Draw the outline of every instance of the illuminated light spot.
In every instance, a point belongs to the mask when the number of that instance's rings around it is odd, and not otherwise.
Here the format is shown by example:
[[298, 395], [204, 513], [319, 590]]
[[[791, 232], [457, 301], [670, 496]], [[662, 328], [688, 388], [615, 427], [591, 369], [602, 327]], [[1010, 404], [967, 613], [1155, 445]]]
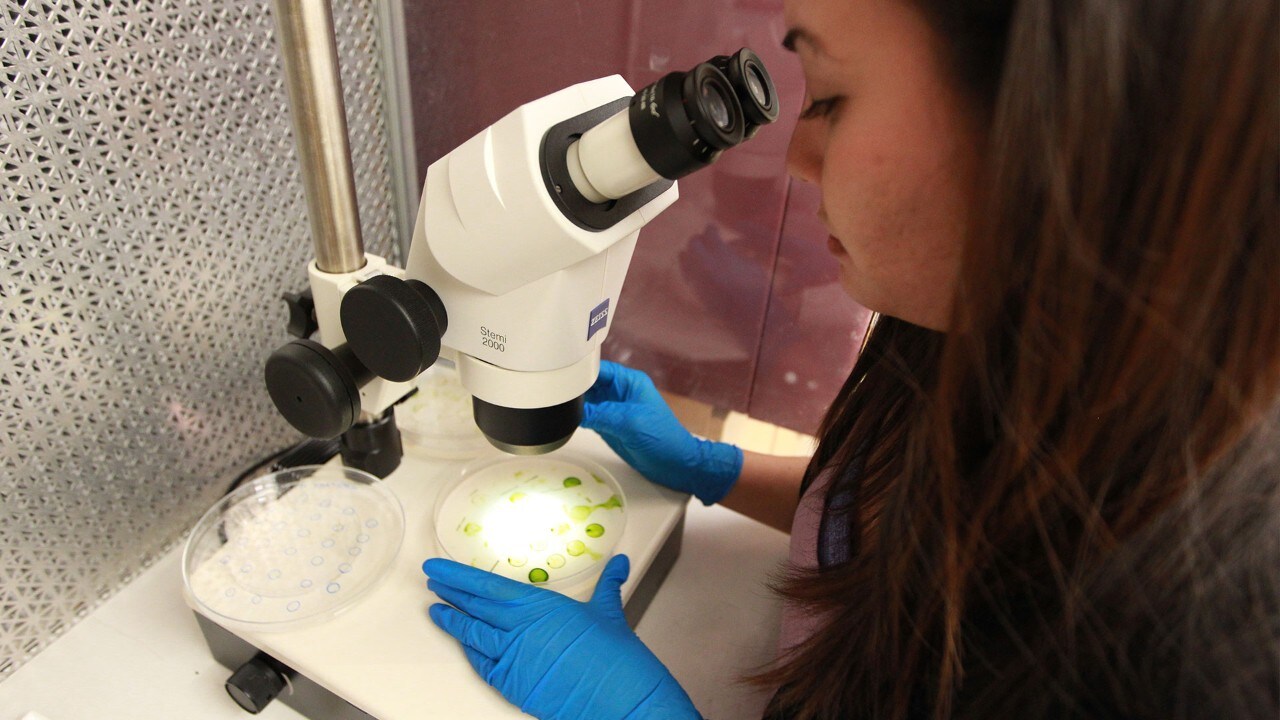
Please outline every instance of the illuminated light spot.
[[564, 479], [563, 484], [564, 487], [568, 488], [580, 486], [582, 482], [579, 478], [575, 477], [568, 477]]
[[526, 493], [517, 491], [513, 493], [509, 496], [509, 501], [513, 503], [518, 502], [526, 497], [527, 497]]
[[554, 554], [547, 557], [546, 561], [547, 565], [553, 569], [558, 569], [563, 567], [566, 562], [565, 558], [562, 555]]
[[[497, 558], [525, 555], [532, 549], [545, 549], [548, 542], [555, 538], [554, 531], [556, 524], [563, 521], [564, 513], [560, 503], [544, 494], [531, 491], [520, 503], [498, 502], [486, 510], [482, 518], [483, 528], [481, 538], [492, 549]], [[508, 497], [505, 492], [501, 497]]]
[[540, 583], [545, 582], [549, 579], [549, 575], [545, 569], [539, 568], [534, 568], [528, 573], [529, 580], [534, 583]]
[[480, 533], [484, 529], [480, 524], [468, 522], [463, 529], [463, 533], [468, 536], [474, 536]]
[[567, 544], [566, 551], [570, 556], [577, 557], [583, 555], [586, 551], [585, 543], [579, 540], [574, 540]]
[[507, 559], [507, 563], [513, 567], [520, 567], [526, 564], [527, 558], [523, 556], [512, 556]]
[[592, 523], [585, 528], [585, 531], [588, 536], [594, 538], [599, 538], [606, 532], [602, 525], [596, 523]]

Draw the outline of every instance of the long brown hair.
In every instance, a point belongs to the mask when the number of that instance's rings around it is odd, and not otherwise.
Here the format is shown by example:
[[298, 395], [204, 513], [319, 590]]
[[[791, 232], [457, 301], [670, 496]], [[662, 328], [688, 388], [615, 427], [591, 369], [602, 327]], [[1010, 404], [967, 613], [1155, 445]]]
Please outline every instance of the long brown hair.
[[828, 499], [853, 492], [850, 561], [815, 571], [792, 570], [779, 586], [784, 596], [825, 618], [816, 635], [754, 681], [781, 686], [772, 711], [793, 718], [1021, 717], [1275, 717], [1280, 710], [1280, 170], [1280, 14], [1275, 1], [1131, 0], [916, 0], [951, 46], [944, 61], [990, 121], [984, 192], [969, 236], [951, 331], [941, 335], [892, 318], [879, 318], [849, 379], [826, 416], [807, 478], [834, 472]]

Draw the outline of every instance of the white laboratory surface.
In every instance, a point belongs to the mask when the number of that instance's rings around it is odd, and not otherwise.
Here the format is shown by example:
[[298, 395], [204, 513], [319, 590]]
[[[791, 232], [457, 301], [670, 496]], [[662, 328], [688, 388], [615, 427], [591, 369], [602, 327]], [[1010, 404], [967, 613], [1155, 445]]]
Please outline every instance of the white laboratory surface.
[[[0, 720], [19, 720], [33, 711], [51, 720], [136, 720], [146, 718], [197, 720], [234, 720], [249, 717], [227, 695], [222, 685], [231, 672], [215, 662], [183, 597], [179, 545], [122, 590], [0, 684]], [[638, 634], [680, 681], [707, 719], [758, 717], [769, 695], [735, 681], [773, 658], [778, 628], [779, 602], [765, 586], [786, 555], [787, 536], [725, 509], [689, 504], [682, 553], [638, 626]], [[493, 718], [517, 717], [478, 676], [463, 676], [464, 687], [441, 688], [422, 717], [465, 717], [449, 713], [453, 693], [495, 694]], [[394, 621], [410, 634], [438, 632], [423, 612], [409, 612]], [[266, 720], [300, 720], [302, 716], [277, 700], [258, 715]], [[423, 652], [462, 652], [433, 640]], [[602, 444], [594, 434], [582, 432], [574, 443]], [[435, 599], [423, 586], [421, 609]], [[433, 679], [426, 676], [414, 685], [433, 685]]]

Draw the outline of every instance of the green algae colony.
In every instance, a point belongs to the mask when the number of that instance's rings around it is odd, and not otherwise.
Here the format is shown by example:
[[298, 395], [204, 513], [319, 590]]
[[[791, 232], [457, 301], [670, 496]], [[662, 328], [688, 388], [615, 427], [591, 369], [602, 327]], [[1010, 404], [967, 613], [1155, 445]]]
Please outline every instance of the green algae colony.
[[596, 523], [592, 523], [585, 528], [585, 531], [588, 536], [594, 538], [598, 538], [602, 536], [605, 531], [604, 527]]
[[474, 536], [481, 532], [483, 528], [479, 524], [468, 522], [463, 529], [463, 533], [468, 536]]
[[581, 485], [581, 480], [576, 477], [566, 477], [563, 482], [563, 486], [566, 488], [576, 487]]
[[529, 572], [528, 576], [531, 582], [536, 583], [546, 582], [548, 580], [549, 576], [546, 570], [541, 568], [534, 568]]

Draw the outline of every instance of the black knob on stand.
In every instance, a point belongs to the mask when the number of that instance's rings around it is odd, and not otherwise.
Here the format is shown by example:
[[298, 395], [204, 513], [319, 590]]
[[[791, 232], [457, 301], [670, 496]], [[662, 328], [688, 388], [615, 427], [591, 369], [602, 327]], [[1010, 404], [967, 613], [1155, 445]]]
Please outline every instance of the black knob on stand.
[[264, 653], [259, 652], [254, 657], [238, 668], [226, 682], [225, 687], [228, 693], [238, 705], [248, 712], [256, 714], [262, 711], [288, 684], [288, 679], [294, 675], [293, 671]]
[[439, 356], [441, 338], [447, 329], [447, 315], [443, 302], [429, 286], [417, 280], [404, 280], [388, 275], [380, 275], [365, 281], [350, 290], [343, 296], [340, 314], [344, 333], [352, 350], [361, 363], [379, 377], [398, 382], [410, 381], [432, 365]]
[[311, 437], [325, 439], [334, 437], [344, 432], [356, 422], [362, 409], [359, 388], [373, 378], [346, 345], [331, 349], [309, 339], [297, 339], [285, 345], [273, 353], [266, 363], [265, 376], [268, 391], [276, 407], [292, 426]]

